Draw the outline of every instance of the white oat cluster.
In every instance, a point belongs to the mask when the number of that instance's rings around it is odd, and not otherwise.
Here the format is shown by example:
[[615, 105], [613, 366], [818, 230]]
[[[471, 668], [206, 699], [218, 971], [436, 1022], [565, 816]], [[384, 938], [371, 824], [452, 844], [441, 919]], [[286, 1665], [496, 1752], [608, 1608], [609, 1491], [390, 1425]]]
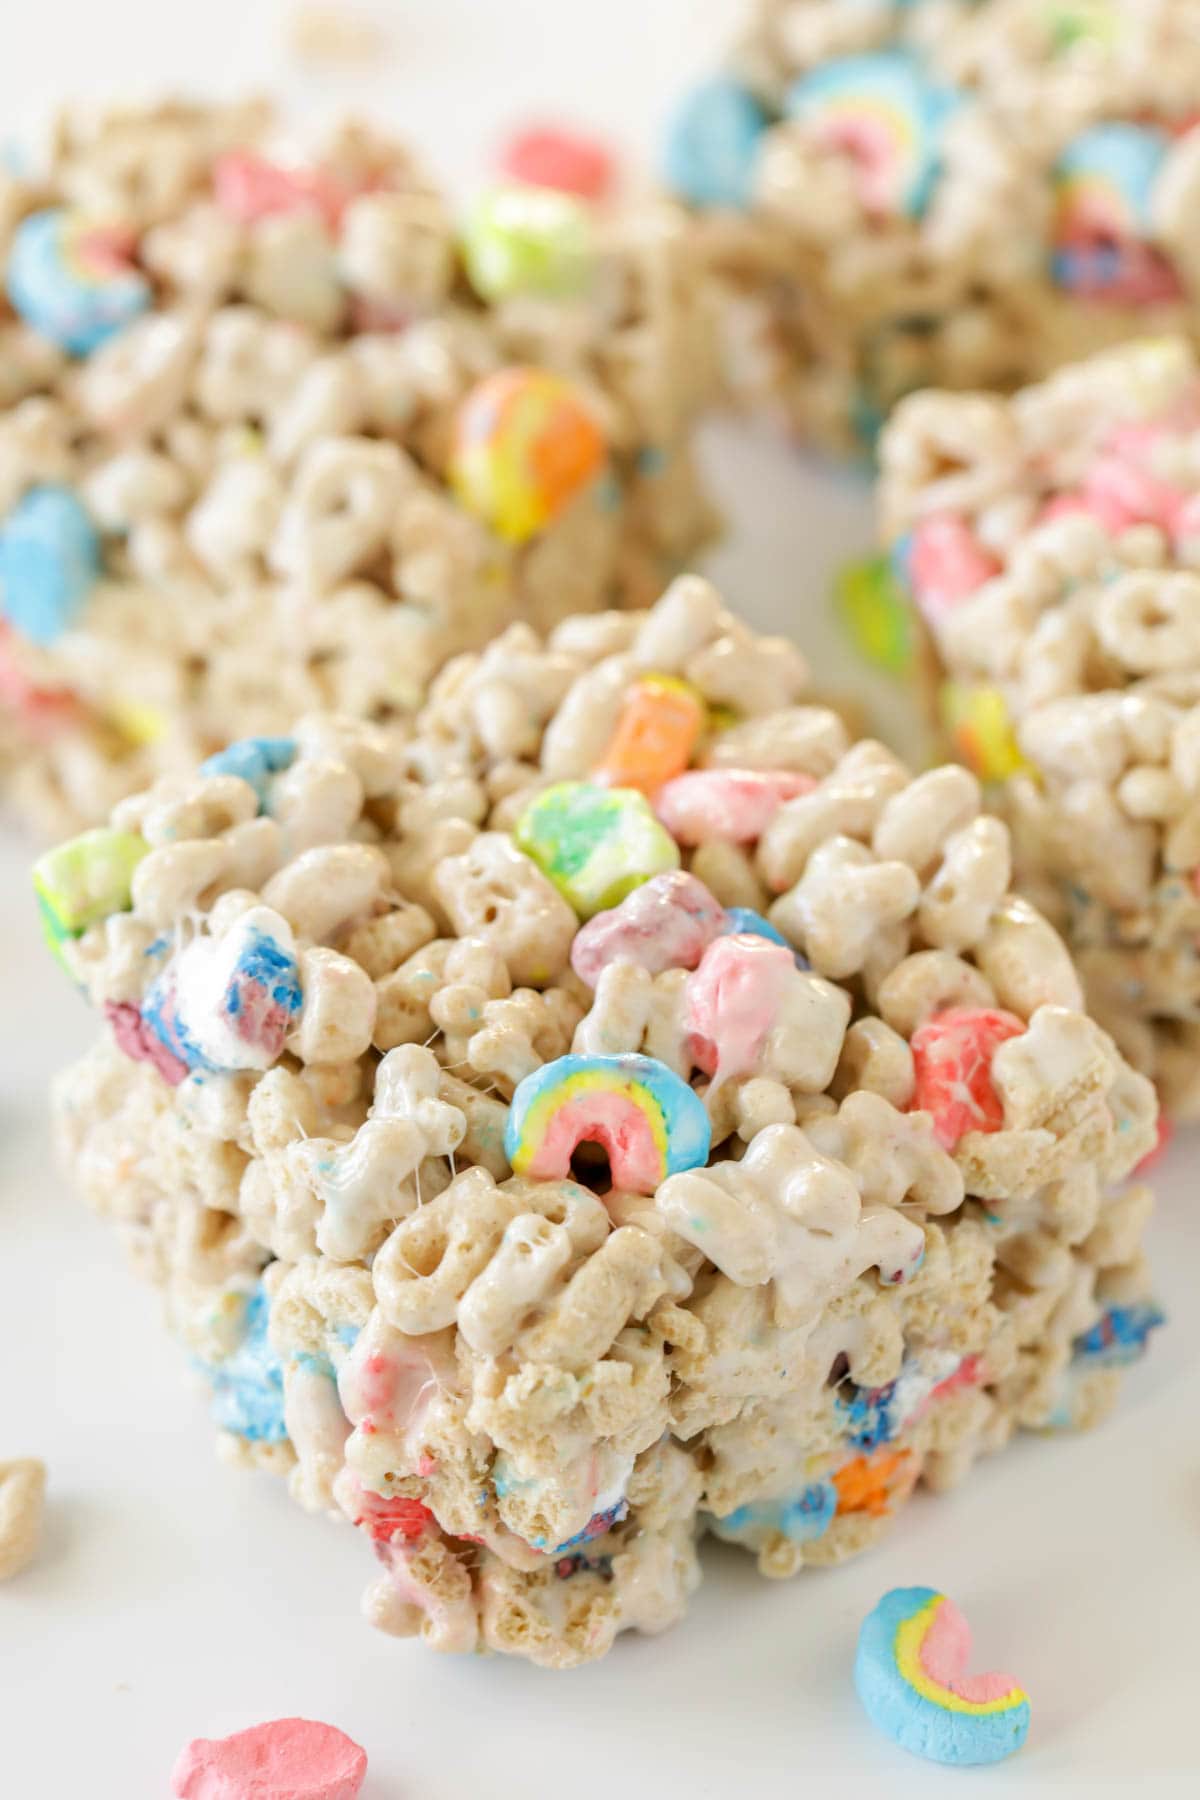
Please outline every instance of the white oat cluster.
[[722, 284], [740, 298], [734, 307], [734, 383], [782, 411], [793, 424], [844, 449], [870, 440], [897, 398], [920, 386], [1011, 388], [1078, 356], [1150, 330], [1196, 330], [1200, 315], [1200, 142], [1194, 97], [1200, 89], [1200, 13], [1194, 0], [758, 0], [726, 72], [689, 95], [678, 109], [667, 146], [667, 178], [698, 209], [701, 235]]
[[680, 214], [666, 201], [605, 212], [565, 196], [518, 189], [460, 222], [403, 145], [367, 125], [349, 122], [309, 152], [295, 148], [265, 105], [163, 105], [60, 120], [43, 167], [0, 168], [0, 789], [47, 833], [102, 819], [117, 800], [170, 769], [186, 770], [236, 734], [280, 732], [305, 711], [331, 708], [378, 720], [412, 708], [439, 663], [522, 617], [543, 629], [568, 613], [651, 600], [713, 526], [691, 465], [687, 438], [712, 366], [704, 289]]
[[997, 790], [1013, 828], [1019, 878], [1071, 943], [1094, 1011], [1134, 1065], [1157, 1080], [1168, 1111], [1182, 1118], [1200, 1114], [1200, 498], [1200, 375], [1192, 351], [1178, 341], [1135, 344], [1074, 366], [1011, 399], [927, 393], [904, 401], [882, 440], [882, 520], [896, 565], [945, 676], [942, 707], [968, 760], [1001, 782]]
[[1071, 958], [1049, 923], [1009, 890], [1009, 838], [961, 767], [914, 776], [877, 742], [852, 743], [838, 715], [805, 700], [806, 668], [794, 648], [752, 635], [701, 579], [684, 577], [652, 611], [576, 617], [542, 638], [524, 624], [446, 667], [413, 725], [308, 718], [287, 744], [236, 746], [241, 771], [170, 777], [117, 807], [110, 825], [43, 857], [35, 877], [52, 945], [110, 1027], [56, 1091], [61, 1146], [89, 1202], [116, 1221], [142, 1272], [165, 1287], [170, 1323], [212, 1386], [215, 1417], [236, 1460], [285, 1472], [300, 1504], [353, 1522], [378, 1559], [365, 1610], [377, 1626], [449, 1650], [498, 1650], [559, 1668], [604, 1655], [621, 1629], [656, 1631], [679, 1619], [698, 1580], [697, 1542], [708, 1530], [748, 1548], [774, 1577], [841, 1560], [872, 1542], [919, 1481], [943, 1488], [1020, 1429], [1096, 1420], [1156, 1321], [1140, 1245], [1151, 1199], [1143, 1187], [1111, 1192], [1155, 1143], [1155, 1094], [1084, 1012]]

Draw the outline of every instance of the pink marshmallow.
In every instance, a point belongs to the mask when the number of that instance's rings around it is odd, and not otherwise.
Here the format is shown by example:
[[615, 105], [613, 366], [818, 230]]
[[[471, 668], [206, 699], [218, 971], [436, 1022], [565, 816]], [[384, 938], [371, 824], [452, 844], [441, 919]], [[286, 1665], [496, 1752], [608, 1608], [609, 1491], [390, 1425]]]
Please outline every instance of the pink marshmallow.
[[535, 124], [516, 133], [503, 147], [499, 160], [504, 172], [519, 182], [575, 194], [589, 200], [601, 200], [613, 186], [615, 161], [604, 143], [578, 132], [551, 125]]
[[949, 612], [974, 593], [999, 571], [999, 564], [979, 543], [967, 522], [955, 514], [932, 515], [920, 523], [913, 533], [908, 560], [908, 579], [919, 608], [926, 620], [935, 625]]
[[796, 972], [793, 951], [764, 938], [741, 933], [720, 939], [707, 950], [698, 969], [690, 977], [686, 986], [685, 1043], [694, 1065], [720, 1082], [753, 1072], [764, 1044], [777, 1019], [781, 998]]
[[632, 961], [655, 975], [672, 968], [696, 968], [707, 945], [727, 930], [725, 911], [700, 880], [681, 870], [651, 878], [632, 892], [619, 906], [596, 915], [579, 930], [571, 949], [571, 964], [577, 976], [594, 989], [606, 965], [618, 959]]
[[295, 1717], [257, 1725], [220, 1740], [195, 1739], [181, 1751], [172, 1775], [172, 1792], [179, 1800], [355, 1800], [367, 1770], [367, 1754], [342, 1731], [325, 1724]]
[[652, 800], [658, 817], [678, 843], [687, 847], [716, 841], [740, 844], [757, 840], [783, 804], [811, 791], [817, 784], [812, 777], [798, 772], [724, 769], [693, 770], [677, 776], [660, 788]]
[[219, 208], [241, 224], [254, 224], [266, 218], [304, 211], [316, 211], [332, 231], [338, 229], [344, 209], [358, 193], [370, 191], [372, 183], [363, 181], [353, 190], [321, 169], [289, 168], [248, 151], [231, 151], [218, 158], [213, 171], [214, 191]]

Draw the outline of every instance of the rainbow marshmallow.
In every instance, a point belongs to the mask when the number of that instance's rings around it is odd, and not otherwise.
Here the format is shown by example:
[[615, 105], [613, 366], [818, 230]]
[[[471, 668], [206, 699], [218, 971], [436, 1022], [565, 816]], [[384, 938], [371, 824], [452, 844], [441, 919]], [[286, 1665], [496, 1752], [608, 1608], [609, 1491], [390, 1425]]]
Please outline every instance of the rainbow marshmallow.
[[970, 1648], [970, 1632], [965, 1618], [945, 1596], [926, 1587], [891, 1590], [867, 1617], [861, 1629], [855, 1664], [855, 1683], [862, 1703], [873, 1723], [911, 1753], [950, 1766], [968, 1766], [1000, 1761], [1020, 1748], [1029, 1732], [1030, 1708], [1026, 1694], [1010, 1677], [995, 1672], [972, 1677], [965, 1672]]
[[962, 102], [959, 93], [930, 79], [917, 58], [899, 49], [842, 58], [813, 69], [792, 86], [787, 99], [787, 115], [808, 130], [817, 141], [847, 153], [858, 164], [858, 191], [864, 208], [875, 215], [920, 217], [927, 208], [940, 171], [942, 135], [947, 120]]
[[50, 209], [29, 215], [15, 231], [7, 269], [7, 295], [14, 309], [29, 326], [74, 356], [86, 356], [144, 312], [151, 303], [151, 286], [130, 261], [125, 233], [60, 209]]
[[451, 485], [466, 508], [481, 518], [507, 543], [522, 544], [548, 526], [603, 471], [607, 447], [599, 425], [573, 385], [559, 377], [539, 369], [512, 366], [485, 377], [467, 394], [457, 414], [450, 468]]
[[571, 1176], [571, 1158], [582, 1143], [598, 1144], [607, 1152], [614, 1189], [651, 1196], [668, 1176], [707, 1164], [712, 1135], [704, 1105], [687, 1083], [657, 1059], [631, 1054], [618, 1056], [564, 1056], [540, 1068], [520, 1083], [514, 1095], [505, 1132], [505, 1149], [514, 1174], [555, 1181]]
[[1181, 297], [1181, 283], [1166, 257], [1151, 243], [1153, 194], [1171, 139], [1156, 127], [1109, 121], [1086, 130], [1066, 149], [1056, 168], [1054, 180], [1056, 209], [1052, 271], [1058, 285], [1094, 300], [1134, 306], [1174, 301]]

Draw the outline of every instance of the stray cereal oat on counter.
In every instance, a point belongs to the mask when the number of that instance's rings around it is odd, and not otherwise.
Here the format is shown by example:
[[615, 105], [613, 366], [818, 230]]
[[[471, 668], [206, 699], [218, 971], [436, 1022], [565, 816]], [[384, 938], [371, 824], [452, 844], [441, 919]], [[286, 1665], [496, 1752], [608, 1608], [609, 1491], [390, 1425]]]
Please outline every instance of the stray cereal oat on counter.
[[882, 522], [894, 570], [938, 666], [941, 721], [957, 753], [989, 782], [1011, 825], [1019, 889], [1036, 901], [1072, 946], [1094, 1016], [1114, 1035], [1128, 1061], [1157, 1081], [1167, 1112], [1182, 1120], [1200, 1115], [1200, 488], [1200, 373], [1191, 350], [1178, 340], [1147, 342], [1105, 352], [1013, 397], [925, 393], [904, 401], [882, 439]]
[[283, 1473], [302, 1506], [349, 1520], [375, 1557], [364, 1610], [378, 1628], [450, 1651], [495, 1650], [561, 1668], [602, 1656], [622, 1629], [656, 1632], [680, 1619], [700, 1576], [696, 1546], [706, 1531], [748, 1548], [771, 1577], [842, 1560], [874, 1542], [920, 1481], [943, 1489], [1018, 1431], [1094, 1423], [1157, 1321], [1141, 1249], [1149, 1192], [1118, 1185], [1155, 1144], [1155, 1093], [1085, 1012], [1069, 954], [1048, 922], [1009, 889], [1009, 838], [964, 767], [913, 774], [811, 699], [799, 651], [750, 632], [702, 579], [681, 577], [651, 612], [609, 612], [562, 621], [545, 638], [523, 623], [443, 669], [415, 721], [381, 725], [310, 715], [285, 740], [241, 744], [194, 775], [171, 775], [116, 807], [109, 824], [43, 857], [35, 881], [53, 949], [108, 1023], [98, 1044], [58, 1082], [56, 1112], [64, 1157], [90, 1203], [114, 1220], [141, 1272], [164, 1287], [169, 1323], [207, 1382], [223, 1445], [236, 1462]]
[[1149, 331], [1200, 329], [1200, 129], [1200, 17], [1194, 0], [748, 0], [748, 24], [725, 70], [682, 99], [671, 122], [664, 158], [668, 183], [694, 206], [709, 263], [731, 300], [731, 380], [745, 397], [770, 404], [799, 430], [844, 450], [869, 445], [897, 398], [920, 386], [1012, 388], [1082, 354]]
[[489, 196], [460, 223], [403, 144], [362, 123], [347, 123], [305, 155], [264, 105], [163, 105], [60, 118], [43, 168], [0, 169], [0, 796], [50, 835], [102, 820], [116, 801], [168, 770], [187, 770], [234, 736], [281, 733], [304, 711], [331, 708], [378, 720], [412, 709], [437, 665], [522, 617], [539, 627], [593, 607], [649, 603], [713, 527], [689, 460], [689, 428], [712, 378], [706, 295], [679, 211], [666, 201], [602, 209], [576, 197], [517, 183]]

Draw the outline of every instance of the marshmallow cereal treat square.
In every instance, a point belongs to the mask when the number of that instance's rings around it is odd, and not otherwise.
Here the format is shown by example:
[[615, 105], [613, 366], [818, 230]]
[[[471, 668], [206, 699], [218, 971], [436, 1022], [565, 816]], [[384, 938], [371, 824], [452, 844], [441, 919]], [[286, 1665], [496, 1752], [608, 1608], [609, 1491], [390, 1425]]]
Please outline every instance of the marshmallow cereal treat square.
[[733, 296], [731, 380], [746, 396], [768, 402], [797, 429], [844, 450], [869, 445], [897, 398], [919, 386], [1012, 388], [1079, 356], [1140, 334], [1200, 328], [1200, 17], [1194, 0], [753, 0], [746, 29], [725, 70], [684, 96], [671, 120], [665, 154], [667, 182], [697, 210], [700, 234], [719, 284]]
[[525, 623], [446, 665], [415, 721], [382, 726], [309, 715], [285, 742], [239, 744], [221, 767], [162, 778], [99, 827], [41, 858], [34, 876], [52, 947], [105, 1021], [99, 1043], [58, 1082], [55, 1107], [64, 1157], [90, 1203], [114, 1220], [140, 1271], [164, 1287], [168, 1321], [210, 1391], [213, 1416], [233, 1460], [284, 1474], [301, 1506], [350, 1521], [375, 1555], [364, 1610], [377, 1627], [445, 1650], [493, 1650], [561, 1668], [602, 1656], [622, 1629], [657, 1632], [680, 1618], [699, 1578], [698, 1543], [707, 1532], [747, 1548], [770, 1577], [837, 1562], [872, 1544], [920, 1481], [941, 1490], [1017, 1433], [1097, 1421], [1158, 1320], [1140, 1247], [1151, 1195], [1122, 1181], [1155, 1144], [1155, 1091], [1085, 1012], [1072, 960], [1050, 923], [1009, 889], [1010, 840], [965, 767], [913, 773], [806, 696], [807, 668], [792, 645], [755, 636], [699, 577], [680, 577], [653, 610], [579, 616], [540, 636]]
[[888, 578], [907, 603], [937, 665], [940, 718], [956, 753], [988, 782], [1011, 824], [1020, 890], [1034, 899], [1070, 943], [1094, 1013], [1133, 1065], [1157, 1081], [1167, 1111], [1180, 1118], [1200, 1117], [1200, 496], [1200, 372], [1191, 348], [1178, 340], [1134, 343], [1067, 368], [1009, 400], [986, 395], [918, 394], [902, 402], [882, 439], [882, 527], [891, 554]]
[[607, 205], [510, 179], [458, 217], [402, 144], [367, 124], [349, 122], [311, 149], [297, 146], [265, 105], [162, 105], [60, 119], [42, 164], [0, 165], [0, 801], [24, 810], [47, 836], [102, 821], [116, 801], [170, 770], [189, 771], [232, 738], [281, 734], [304, 712], [331, 709], [378, 721], [411, 710], [438, 665], [522, 617], [543, 629], [569, 613], [651, 601], [714, 527], [690, 461], [689, 431], [714, 369], [707, 296], [681, 211], [668, 201]]

